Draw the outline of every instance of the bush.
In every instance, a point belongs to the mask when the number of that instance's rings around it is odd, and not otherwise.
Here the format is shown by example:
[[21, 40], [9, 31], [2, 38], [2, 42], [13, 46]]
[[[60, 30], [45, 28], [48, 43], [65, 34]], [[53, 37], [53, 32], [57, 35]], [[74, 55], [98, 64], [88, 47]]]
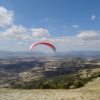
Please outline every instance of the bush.
[[69, 88], [70, 84], [71, 83], [64, 82], [66, 83], [59, 84], [58, 87], [60, 89], [69, 89], [70, 87]]
[[23, 89], [22, 84], [15, 84], [14, 88], [21, 89], [22, 87]]
[[43, 82], [42, 84], [41, 82], [37, 84], [36, 89], [41, 89], [43, 84]]
[[50, 85], [48, 84], [42, 84], [41, 88], [44, 89], [49, 89], [50, 87]]
[[74, 88], [78, 88], [84, 86], [80, 81], [77, 81], [73, 82], [73, 84]]
[[49, 87], [52, 89], [57, 89], [58, 87], [58, 85], [54, 84], [53, 84]]

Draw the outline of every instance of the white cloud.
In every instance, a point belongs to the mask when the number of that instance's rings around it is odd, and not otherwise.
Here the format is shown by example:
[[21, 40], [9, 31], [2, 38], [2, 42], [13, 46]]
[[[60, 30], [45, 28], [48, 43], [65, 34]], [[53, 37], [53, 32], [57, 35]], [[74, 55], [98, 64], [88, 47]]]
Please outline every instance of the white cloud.
[[44, 21], [49, 21], [56, 22], [58, 20], [54, 19], [45, 18]]
[[28, 43], [20, 42], [16, 43], [20, 45], [21, 45], [25, 44], [23, 45], [28, 45]]
[[100, 38], [100, 34], [98, 32], [91, 30], [89, 31], [84, 31], [77, 35], [78, 38], [85, 40], [98, 40]]
[[15, 26], [13, 26], [9, 28], [4, 32], [0, 32], [0, 39], [3, 40], [8, 40], [12, 39], [17, 40], [31, 40], [32, 38], [29, 34], [28, 29], [25, 28], [20, 25], [18, 26], [13, 25]]
[[39, 28], [33, 28], [31, 29], [33, 37], [45, 37], [50, 36], [50, 35], [47, 29]]
[[25, 44], [22, 42], [18, 42], [18, 44]]
[[72, 25], [73, 28], [79, 28], [79, 25]]
[[4, 28], [8, 28], [6, 27], [13, 25], [13, 15], [14, 15], [13, 11], [9, 11], [3, 7], [1, 5], [0, 10], [0, 26]]
[[45, 18], [45, 21], [49, 21], [56, 22], [58, 20], [54, 19]]
[[[50, 42], [54, 44], [60, 45], [60, 46], [62, 45], [69, 46], [67, 45], [72, 46], [100, 46], [100, 32], [98, 31], [89, 30], [87, 31], [82, 31], [78, 34], [76, 36], [72, 36], [56, 37], [53, 38], [49, 37], [45, 37], [50, 35], [48, 31], [48, 30], [40, 28], [34, 29], [36, 28], [28, 29], [27, 29], [20, 25], [18, 26], [13, 25], [15, 26], [13, 26], [9, 28], [5, 31], [4, 32], [0, 32], [0, 40], [17, 40], [22, 41], [17, 43], [20, 44], [29, 45], [24, 41], [35, 41], [33, 42], [42, 41], [46, 41]], [[33, 38], [32, 36], [33, 34]]]
[[94, 15], [92, 15], [91, 18], [93, 20], [97, 17]]
[[61, 46], [62, 45], [69, 46], [67, 45], [72, 46], [89, 46], [87, 47], [92, 46], [97, 47], [98, 46], [99, 48], [100, 44], [100, 32], [99, 31], [97, 32], [98, 31], [88, 30], [90, 31], [85, 31], [79, 32], [81, 33], [75, 36], [68, 36], [56, 38], [46, 38], [48, 37], [44, 38], [38, 38], [37, 41], [46, 41], [50, 42], [54, 44], [60, 45]]
[[50, 35], [47, 29], [38, 28], [34, 29], [36, 28], [28, 29], [27, 29], [20, 25], [18, 26], [14, 25], [12, 26], [4, 31], [5, 32], [0, 32], [0, 40], [13, 40], [11, 39], [15, 40], [19, 40], [30, 41], [36, 40], [34, 41], [41, 39], [39, 38], [50, 36]]
[[42, 19], [38, 22], [47, 22], [45, 21], [53, 22], [57, 22], [57, 20], [55, 19], [43, 18], [45, 19]]

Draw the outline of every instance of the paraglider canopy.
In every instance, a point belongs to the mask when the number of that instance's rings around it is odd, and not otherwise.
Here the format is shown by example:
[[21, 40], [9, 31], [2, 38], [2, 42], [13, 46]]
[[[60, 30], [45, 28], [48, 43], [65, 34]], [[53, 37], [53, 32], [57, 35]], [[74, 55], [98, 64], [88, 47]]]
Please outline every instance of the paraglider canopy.
[[41, 44], [48, 46], [54, 50], [55, 53], [56, 51], [56, 49], [51, 43], [47, 42], [35, 42], [37, 43], [33, 43], [30, 47], [31, 52], [35, 46]]

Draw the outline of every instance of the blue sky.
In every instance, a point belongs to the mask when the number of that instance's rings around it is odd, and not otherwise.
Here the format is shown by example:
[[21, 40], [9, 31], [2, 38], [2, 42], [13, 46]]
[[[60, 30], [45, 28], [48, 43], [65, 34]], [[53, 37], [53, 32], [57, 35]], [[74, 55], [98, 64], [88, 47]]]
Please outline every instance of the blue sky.
[[[29, 48], [31, 44], [39, 41], [46, 41], [52, 43], [56, 48], [58, 53], [59, 52], [73, 51], [86, 50], [94, 50], [99, 51], [100, 49], [100, 0], [0, 0], [0, 50], [17, 51], [29, 51]], [[37, 45], [39, 46], [35, 47], [33, 51], [40, 51], [48, 53], [50, 52], [54, 53], [52, 49], [42, 45]]]

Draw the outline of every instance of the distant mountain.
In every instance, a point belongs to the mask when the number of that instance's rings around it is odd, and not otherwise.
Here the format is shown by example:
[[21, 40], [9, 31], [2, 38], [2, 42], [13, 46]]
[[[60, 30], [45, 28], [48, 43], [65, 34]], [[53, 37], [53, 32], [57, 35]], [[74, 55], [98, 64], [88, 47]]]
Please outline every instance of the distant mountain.
[[50, 58], [54, 59], [52, 58], [59, 59], [65, 59], [75, 57], [80, 57], [89, 59], [93, 59], [100, 58], [100, 51], [71, 51], [63, 52], [49, 53], [48, 54], [43, 52], [32, 52], [34, 51], [30, 52], [24, 52], [20, 51], [14, 52], [8, 51], [0, 50], [0, 57], [7, 57], [5, 58], [10, 57], [33, 57], [31, 56], [38, 57], [43, 57]]
[[42, 56], [47, 55], [45, 53], [41, 52], [24, 52], [20, 51], [14, 52], [8, 51], [0, 50], [0, 56], [3, 57], [23, 57], [28, 56], [26, 57], [31, 56]]
[[58, 57], [66, 59], [65, 58], [79, 57], [90, 59], [100, 58], [100, 51], [69, 51], [67, 52], [58, 52], [54, 55], [52, 56], [54, 57]]

